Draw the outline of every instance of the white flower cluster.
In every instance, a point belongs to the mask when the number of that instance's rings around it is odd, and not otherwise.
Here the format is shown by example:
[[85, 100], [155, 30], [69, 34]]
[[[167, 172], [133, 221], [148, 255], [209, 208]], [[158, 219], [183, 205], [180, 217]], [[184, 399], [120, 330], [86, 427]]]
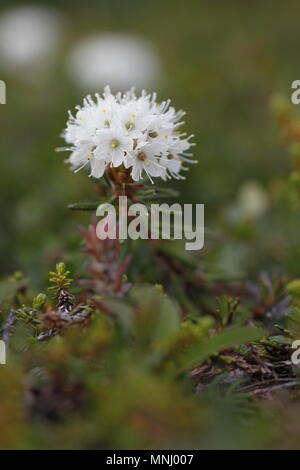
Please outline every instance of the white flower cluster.
[[74, 118], [71, 113], [64, 135], [65, 141], [72, 146], [61, 150], [71, 150], [72, 153], [68, 161], [76, 172], [87, 165], [90, 165], [90, 175], [98, 179], [103, 175], [107, 165], [118, 167], [123, 164], [126, 169], [131, 168], [131, 176], [134, 181], [140, 181], [145, 173], [152, 183], [152, 177], [160, 177], [165, 180], [170, 177], [183, 178], [180, 174], [180, 169], [184, 170], [183, 161], [194, 162], [188, 158], [192, 155], [186, 151], [194, 144], [190, 143], [190, 138], [178, 131], [178, 127], [183, 123], [179, 121], [184, 114], [182, 111], [176, 112], [169, 102], [156, 103], [156, 94], [148, 95], [143, 91], [141, 96], [137, 97], [133, 89], [125, 93], [112, 94], [109, 87], [106, 87], [102, 96], [97, 94], [95, 101], [89, 96], [84, 99], [83, 107], [78, 107]]

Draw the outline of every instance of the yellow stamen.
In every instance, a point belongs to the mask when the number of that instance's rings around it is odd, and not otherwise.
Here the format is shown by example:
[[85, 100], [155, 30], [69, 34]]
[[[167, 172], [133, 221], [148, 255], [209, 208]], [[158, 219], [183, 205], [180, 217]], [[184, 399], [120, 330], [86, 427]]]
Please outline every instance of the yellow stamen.
[[116, 139], [112, 139], [110, 142], [110, 147], [113, 149], [117, 148], [119, 145], [119, 141]]
[[132, 130], [132, 129], [134, 126], [133, 122], [128, 121], [125, 126], [127, 130]]

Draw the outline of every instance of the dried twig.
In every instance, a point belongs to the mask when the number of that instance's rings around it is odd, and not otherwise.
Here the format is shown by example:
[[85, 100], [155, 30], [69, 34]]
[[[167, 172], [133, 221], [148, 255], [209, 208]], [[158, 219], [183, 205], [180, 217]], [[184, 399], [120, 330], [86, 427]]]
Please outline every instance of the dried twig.
[[48, 326], [48, 330], [41, 332], [37, 338], [39, 341], [55, 336], [60, 333], [64, 329], [74, 325], [83, 324], [87, 322], [92, 313], [92, 308], [85, 306], [80, 306], [72, 313], [65, 313], [60, 311], [48, 313], [43, 320], [44, 325]]
[[5, 326], [4, 326], [2, 338], [6, 345], [8, 346], [10, 337], [14, 326], [16, 324], [17, 320], [16, 310], [12, 309], [13, 310], [10, 310], [9, 314], [6, 320]]
[[[251, 392], [249, 392], [253, 395], [256, 395], [263, 394], [271, 392], [285, 388], [289, 388], [294, 387], [298, 385], [299, 387], [299, 381], [295, 380], [294, 381], [290, 381], [281, 383], [270, 387], [270, 386], [263, 388], [257, 388]], [[240, 390], [243, 391], [244, 391], [244, 389]]]

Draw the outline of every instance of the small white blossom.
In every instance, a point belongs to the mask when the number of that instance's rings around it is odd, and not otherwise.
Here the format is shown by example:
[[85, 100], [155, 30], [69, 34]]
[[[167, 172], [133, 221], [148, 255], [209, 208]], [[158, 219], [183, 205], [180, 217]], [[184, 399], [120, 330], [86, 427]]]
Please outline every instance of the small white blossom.
[[101, 129], [97, 131], [97, 138], [98, 144], [96, 148], [94, 153], [96, 158], [100, 160], [105, 160], [112, 163], [113, 166], [116, 167], [120, 166], [124, 160], [124, 156], [132, 151], [133, 147], [133, 139], [128, 136], [126, 132], [121, 127], [117, 127], [113, 126], [112, 128]]
[[176, 112], [169, 102], [156, 103], [156, 94], [148, 95], [143, 91], [141, 96], [137, 96], [133, 89], [125, 93], [112, 94], [107, 86], [102, 96], [97, 94], [95, 101], [89, 96], [85, 99], [82, 107], [77, 106], [77, 111], [75, 116], [70, 115], [64, 135], [65, 141], [72, 146], [61, 150], [72, 150], [69, 162], [73, 169], [77, 171], [86, 166], [90, 167], [90, 175], [96, 178], [100, 178], [108, 165], [115, 167], [122, 165], [126, 168], [131, 170], [131, 176], [134, 181], [141, 181], [145, 175], [153, 182], [152, 178], [159, 177], [165, 180], [172, 177], [179, 179], [183, 178], [180, 174], [181, 169], [187, 169], [183, 166], [184, 162], [194, 162], [187, 150], [193, 145], [190, 141], [191, 136], [187, 138], [185, 134], [181, 134], [177, 128], [183, 123], [179, 121], [184, 114], [182, 111]]
[[153, 144], [152, 142], [145, 140], [141, 140], [137, 145], [134, 151], [126, 155], [124, 162], [125, 169], [132, 167], [131, 177], [134, 181], [138, 181], [142, 179], [143, 172], [145, 172], [152, 182], [151, 176], [156, 177], [162, 176], [165, 172], [165, 168], [160, 164], [160, 160], [162, 155], [159, 144]]

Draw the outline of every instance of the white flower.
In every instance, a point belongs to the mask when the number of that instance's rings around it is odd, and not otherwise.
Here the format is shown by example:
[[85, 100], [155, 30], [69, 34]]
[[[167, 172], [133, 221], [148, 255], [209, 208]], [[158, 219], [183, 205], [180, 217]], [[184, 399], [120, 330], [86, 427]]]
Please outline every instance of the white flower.
[[238, 208], [240, 213], [246, 218], [255, 219], [263, 215], [267, 210], [269, 206], [269, 202], [268, 193], [260, 183], [254, 180], [248, 180], [240, 187], [238, 195]]
[[179, 173], [182, 168], [182, 162], [180, 158], [169, 154], [167, 158], [162, 160], [161, 164], [164, 166], [166, 171], [162, 174], [162, 179], [166, 180], [168, 176], [173, 177], [176, 179], [180, 179], [180, 177]]
[[145, 140], [138, 143], [134, 151], [126, 155], [124, 161], [124, 165], [126, 169], [132, 167], [132, 171], [131, 176], [134, 181], [138, 181], [142, 179], [143, 170], [145, 172], [151, 181], [152, 181], [151, 177], [162, 177], [165, 172], [165, 168], [160, 164], [160, 157], [162, 157], [162, 153], [159, 149], [159, 145]]
[[254, 222], [266, 213], [270, 206], [270, 200], [269, 195], [265, 188], [256, 180], [247, 180], [239, 188], [236, 201], [225, 208], [224, 213], [226, 219], [232, 224], [236, 224], [247, 221], [250, 222]]
[[122, 164], [124, 160], [124, 156], [128, 153], [132, 151], [133, 147], [133, 139], [129, 137], [125, 131], [120, 127], [112, 127], [114, 128], [102, 129], [98, 130], [97, 133], [98, 144], [96, 149], [94, 153], [96, 158], [104, 160], [111, 162], [114, 167], [118, 167]]
[[61, 19], [59, 14], [49, 8], [40, 6], [27, 6], [10, 9], [0, 17], [0, 50], [1, 64], [13, 71], [21, 69], [30, 70], [38, 65], [47, 64], [58, 43], [61, 30]]
[[162, 176], [164, 180], [168, 177], [172, 177], [176, 179], [183, 179], [179, 172], [182, 170], [186, 170], [187, 168], [183, 166], [183, 162], [188, 162], [193, 163], [194, 161], [188, 158], [193, 156], [191, 153], [187, 153], [186, 150], [188, 150], [192, 144], [190, 144], [189, 139], [180, 139], [175, 141], [172, 141], [169, 147], [169, 152], [166, 159], [162, 159], [161, 164], [165, 167], [166, 171]]
[[69, 161], [72, 167], [77, 171], [82, 168], [89, 162], [92, 176], [96, 178], [100, 178], [104, 173], [107, 162], [105, 159], [100, 158], [96, 158], [95, 153], [96, 146], [93, 140], [88, 141], [80, 141], [74, 150], [71, 155]]
[[145, 41], [137, 37], [125, 34], [111, 34], [94, 35], [86, 38], [80, 42], [75, 47], [68, 58], [67, 66], [71, 79], [78, 85], [83, 88], [96, 89], [103, 87], [106, 83], [110, 83], [113, 89], [120, 89], [124, 90], [133, 85], [139, 88], [145, 86], [153, 85], [156, 79], [161, 76], [159, 60], [153, 47]]
[[148, 95], [144, 92], [137, 97], [133, 89], [125, 93], [112, 94], [107, 86], [102, 96], [97, 94], [95, 101], [89, 96], [85, 99], [82, 107], [78, 107], [75, 117], [71, 113], [64, 135], [66, 142], [72, 146], [62, 149], [72, 151], [69, 161], [73, 169], [77, 171], [86, 166], [90, 167], [90, 175], [98, 178], [102, 176], [107, 165], [118, 167], [123, 164], [125, 168], [131, 169], [131, 176], [134, 181], [141, 181], [145, 175], [153, 182], [152, 178], [159, 177], [165, 180], [172, 177], [179, 179], [183, 178], [180, 174], [180, 169], [187, 169], [183, 166], [183, 162], [196, 162], [190, 159], [191, 154], [186, 151], [194, 144], [190, 143], [191, 136], [187, 138], [185, 134], [179, 134], [178, 127], [183, 123], [179, 121], [184, 113], [175, 111], [168, 102], [156, 103], [156, 94]]

